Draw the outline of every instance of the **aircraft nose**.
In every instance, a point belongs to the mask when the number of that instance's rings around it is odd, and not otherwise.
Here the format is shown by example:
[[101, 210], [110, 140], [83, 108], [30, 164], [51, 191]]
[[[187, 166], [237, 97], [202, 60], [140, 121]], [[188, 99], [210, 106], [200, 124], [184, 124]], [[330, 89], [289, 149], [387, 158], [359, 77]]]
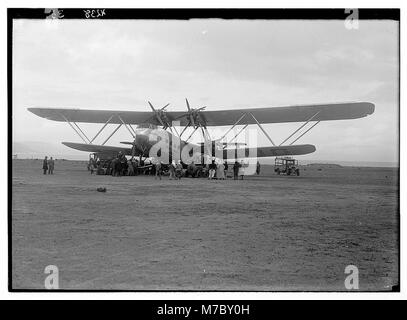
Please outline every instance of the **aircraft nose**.
[[136, 144], [144, 145], [145, 144], [149, 141], [149, 137], [148, 134], [142, 133], [137, 133], [136, 138]]

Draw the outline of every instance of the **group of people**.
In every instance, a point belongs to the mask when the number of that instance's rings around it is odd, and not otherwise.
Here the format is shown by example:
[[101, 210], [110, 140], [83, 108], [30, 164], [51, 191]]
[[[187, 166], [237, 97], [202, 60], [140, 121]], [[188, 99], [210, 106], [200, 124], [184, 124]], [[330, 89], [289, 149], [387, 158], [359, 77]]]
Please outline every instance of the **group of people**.
[[211, 180], [215, 178], [215, 175], [218, 180], [225, 180], [227, 176], [228, 165], [227, 162], [222, 163], [221, 161], [218, 165], [213, 159], [211, 164], [210, 162], [209, 166], [208, 179]]
[[[121, 176], [126, 175], [131, 176], [138, 175], [140, 166], [148, 170], [143, 173], [154, 174], [156, 179], [162, 179], [164, 171], [163, 164], [158, 160], [154, 165], [146, 161], [142, 163], [135, 158], [127, 159], [125, 155], [121, 152], [119, 152], [116, 158], [102, 163], [99, 158], [91, 157], [88, 164], [88, 169], [93, 173], [95, 169], [104, 173], [98, 172], [98, 174], [106, 174], [114, 176]], [[193, 161], [187, 165], [186, 170], [184, 170], [184, 166], [179, 159], [177, 163], [174, 159], [168, 167], [169, 177], [170, 180], [180, 180], [183, 175], [194, 177], [207, 176], [209, 180], [215, 179], [222, 180], [226, 180], [229, 167], [227, 162], [220, 162], [216, 163], [215, 160], [205, 166], [197, 166]], [[234, 180], [243, 179], [245, 172], [245, 165], [242, 159], [240, 163], [236, 160], [233, 166], [233, 174]], [[53, 174], [55, 162], [52, 157], [45, 156], [43, 163], [43, 174]], [[257, 160], [256, 169], [256, 174], [259, 175], [260, 171], [260, 164]]]
[[[170, 180], [180, 180], [183, 175], [195, 178], [202, 176], [207, 176], [209, 180], [215, 179], [220, 180], [226, 180], [229, 167], [228, 162], [220, 162], [216, 163], [215, 160], [203, 167], [194, 165], [196, 164], [192, 161], [187, 167], [184, 171], [184, 167], [181, 161], [175, 162], [174, 159], [168, 168]], [[239, 180], [239, 176], [242, 181], [245, 174], [245, 168], [246, 166], [243, 161], [239, 162], [235, 161], [233, 168], [233, 174], [234, 180]], [[163, 171], [163, 165], [159, 160], [155, 165], [155, 178], [162, 179]], [[257, 161], [256, 169], [256, 173], [259, 174], [260, 172], [260, 165]]]
[[[123, 153], [119, 152], [117, 156], [111, 160], [106, 160], [102, 161], [98, 158], [90, 158], [88, 168], [92, 174], [95, 168], [98, 174], [117, 176], [129, 176], [138, 175], [141, 173], [152, 175], [161, 180], [168, 168], [169, 180], [179, 180], [184, 176], [196, 178], [199, 177], [206, 177], [210, 180], [214, 179], [221, 180], [226, 180], [228, 176], [229, 166], [232, 166], [233, 178], [236, 180], [244, 178], [246, 165], [243, 160], [239, 162], [236, 160], [233, 165], [227, 163], [227, 161], [218, 161], [212, 160], [211, 163], [204, 165], [196, 165], [193, 161], [187, 165], [182, 163], [180, 159], [176, 162], [174, 159], [169, 165], [164, 164], [160, 161], [153, 163], [147, 159], [141, 162], [135, 158], [127, 159]], [[260, 172], [260, 163], [257, 161], [256, 170], [257, 176]]]
[[[172, 179], [179, 180], [180, 180], [182, 176], [183, 172], [183, 166], [180, 159], [176, 164], [175, 160], [173, 160], [168, 169], [169, 171], [169, 180], [174, 180]], [[161, 163], [159, 162], [160, 163], [156, 164], [156, 176], [157, 176], [158, 169], [157, 171], [157, 165], [160, 167], [162, 167]], [[161, 178], [161, 173], [160, 175], [160, 180]]]
[[55, 163], [53, 158], [51, 156], [48, 160], [48, 158], [46, 155], [43, 161], [43, 173], [45, 176], [48, 172], [48, 174], [53, 174], [54, 171], [54, 167]]
[[[96, 157], [90, 157], [88, 164], [88, 169], [92, 175], [95, 170], [98, 175], [126, 176], [132, 176], [140, 174], [146, 172], [141, 172], [141, 168], [147, 170], [152, 168], [148, 167], [149, 162], [145, 161], [140, 161], [135, 158], [127, 159], [125, 155], [120, 151], [117, 156], [110, 160], [102, 160]], [[148, 166], [145, 169], [144, 166]]]
[[120, 176], [127, 175], [130, 167], [132, 168], [132, 165], [129, 166], [128, 161], [125, 155], [121, 152], [119, 152], [118, 156], [112, 160], [110, 164], [111, 172], [112, 176]]

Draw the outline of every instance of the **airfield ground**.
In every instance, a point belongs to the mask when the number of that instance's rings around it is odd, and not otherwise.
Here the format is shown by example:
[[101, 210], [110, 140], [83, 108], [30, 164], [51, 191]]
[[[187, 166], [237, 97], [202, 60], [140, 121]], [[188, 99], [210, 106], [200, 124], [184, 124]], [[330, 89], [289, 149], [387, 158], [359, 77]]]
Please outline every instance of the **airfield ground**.
[[[389, 290], [398, 283], [398, 198], [398, 169], [385, 168], [325, 167], [311, 166], [302, 171], [300, 177], [275, 176], [271, 166], [263, 166], [261, 175], [248, 177], [245, 181], [214, 181], [186, 178], [180, 181], [156, 180], [149, 176], [126, 177], [90, 176], [84, 162], [56, 161], [54, 176], [42, 175], [42, 160], [12, 160], [12, 285], [14, 289], [44, 289], [44, 267], [55, 264], [59, 270], [59, 284], [61, 289], [178, 290], [344, 290], [345, 266], [352, 264], [359, 268], [360, 290]], [[95, 191], [98, 186], [106, 186], [106, 194]]]

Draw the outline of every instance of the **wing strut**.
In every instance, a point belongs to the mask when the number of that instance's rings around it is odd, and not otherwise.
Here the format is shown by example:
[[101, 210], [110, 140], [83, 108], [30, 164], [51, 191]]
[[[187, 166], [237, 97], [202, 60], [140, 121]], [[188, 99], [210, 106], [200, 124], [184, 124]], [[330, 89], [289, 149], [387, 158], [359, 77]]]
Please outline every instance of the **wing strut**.
[[[90, 140], [86, 141], [87, 137], [85, 135], [86, 139], [82, 136], [79, 132], [66, 117], [62, 114], [61, 115], [64, 119], [78, 135], [85, 143], [86, 144], [90, 143], [89, 142], [89, 141]], [[79, 127], [77, 128], [81, 131], [82, 131]], [[76, 126], [77, 126], [75, 122], [74, 122]]]
[[76, 122], [68, 120], [68, 119], [64, 114], [60, 113], [60, 115], [71, 127], [77, 134], [85, 143], [86, 144], [92, 144], [93, 142], [101, 133], [111, 121], [114, 117], [117, 117], [121, 122], [101, 145], [105, 145], [109, 140], [119, 129], [123, 124], [129, 132], [131, 136], [132, 136], [134, 140], [136, 136], [136, 132], [133, 127], [129, 124], [125, 123], [125, 122], [120, 115], [116, 114], [111, 115], [101, 128], [91, 140], [88, 137], [84, 132], [78, 125]]
[[236, 139], [247, 127], [249, 125], [247, 124], [243, 127], [242, 128], [228, 143], [230, 143]]
[[262, 126], [254, 116], [253, 114], [249, 112], [249, 113], [255, 121], [259, 127], [263, 132], [272, 144], [274, 146], [276, 146], [272, 139], [270, 137]]
[[[287, 141], [299, 131], [304, 127], [314, 118], [322, 111], [319, 111], [312, 116], [303, 124], [297, 129], [289, 136], [282, 142], [281, 142], [279, 146], [283, 145], [286, 141]], [[312, 127], [299, 137], [294, 141], [294, 142], [298, 140], [301, 137], [313, 127], [315, 126], [312, 126]]]
[[246, 116], [246, 113], [244, 113], [233, 125], [228, 131], [227, 129], [227, 132], [219, 139], [217, 140], [221, 140], [220, 141], [225, 138], [228, 133], [232, 130], [233, 130], [234, 127], [239, 124], [242, 119]]
[[119, 124], [116, 128], [109, 136], [102, 144], [102, 145], [106, 145], [105, 144], [117, 131], [122, 125], [123, 124]]
[[320, 121], [318, 121], [314, 124], [308, 129], [297, 138], [292, 142], [289, 144], [291, 145], [301, 138], [303, 136], [309, 131], [317, 125]]
[[132, 134], [132, 136], [134, 140], [136, 136], [133, 133], [129, 128], [127, 125], [119, 115], [117, 115], [117, 116], [122, 123], [129, 132], [131, 136]]
[[203, 134], [205, 139], [209, 141], [211, 141], [212, 140], [208, 130], [207, 128], [200, 125], [199, 125], [201, 129], [202, 133]]
[[114, 115], [111, 115], [110, 117], [102, 127], [97, 133], [94, 137], [90, 142], [91, 143], [95, 140], [104, 129], [112, 119]]
[[197, 126], [185, 141], [186, 142], [190, 141], [189, 140], [193, 135], [199, 127]]
[[136, 135], [136, 131], [134, 129], [131, 125], [130, 122], [128, 125], [130, 129], [131, 129], [134, 134], [135, 135]]
[[73, 122], [73, 123], [83, 135], [85, 137], [89, 144], [91, 144], [90, 140], [89, 139], [79, 126], [76, 122]]

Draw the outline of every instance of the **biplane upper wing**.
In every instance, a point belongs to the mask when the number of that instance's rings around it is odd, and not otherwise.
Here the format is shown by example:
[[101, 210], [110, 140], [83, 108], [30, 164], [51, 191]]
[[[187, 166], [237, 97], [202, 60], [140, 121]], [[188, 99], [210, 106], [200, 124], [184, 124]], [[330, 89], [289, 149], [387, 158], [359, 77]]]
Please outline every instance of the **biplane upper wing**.
[[[310, 120], [317, 121], [352, 119], [364, 117], [373, 113], [375, 108], [374, 104], [367, 102], [351, 102], [349, 103], [341, 103], [310, 105], [279, 107], [253, 108], [227, 110], [205, 111], [200, 111], [199, 115], [207, 126], [225, 126], [235, 124], [238, 119], [242, 118], [241, 123], [250, 124], [256, 124], [256, 120], [260, 123], [272, 123], [301, 122]], [[92, 123], [107, 123], [105, 122], [120, 124], [122, 121], [128, 124], [137, 124], [148, 123], [160, 125], [159, 121], [151, 112], [145, 111], [124, 111], [102, 110], [69, 109], [47, 108], [28, 108], [29, 111], [39, 116], [50, 120]], [[169, 111], [165, 113], [170, 122], [175, 120], [180, 121], [180, 126], [187, 126], [189, 121], [184, 111]]]
[[366, 102], [356, 102], [354, 103], [348, 103], [328, 104], [314, 105], [294, 106], [280, 107], [245, 109], [234, 110], [214, 111], [205, 111], [202, 116], [205, 118], [207, 124], [212, 126], [233, 125], [243, 114], [245, 116], [241, 123], [250, 124], [256, 124], [256, 120], [260, 123], [274, 123], [303, 122], [312, 119], [312, 121], [322, 121], [333, 120], [354, 119], [364, 117], [374, 112], [374, 104]]

